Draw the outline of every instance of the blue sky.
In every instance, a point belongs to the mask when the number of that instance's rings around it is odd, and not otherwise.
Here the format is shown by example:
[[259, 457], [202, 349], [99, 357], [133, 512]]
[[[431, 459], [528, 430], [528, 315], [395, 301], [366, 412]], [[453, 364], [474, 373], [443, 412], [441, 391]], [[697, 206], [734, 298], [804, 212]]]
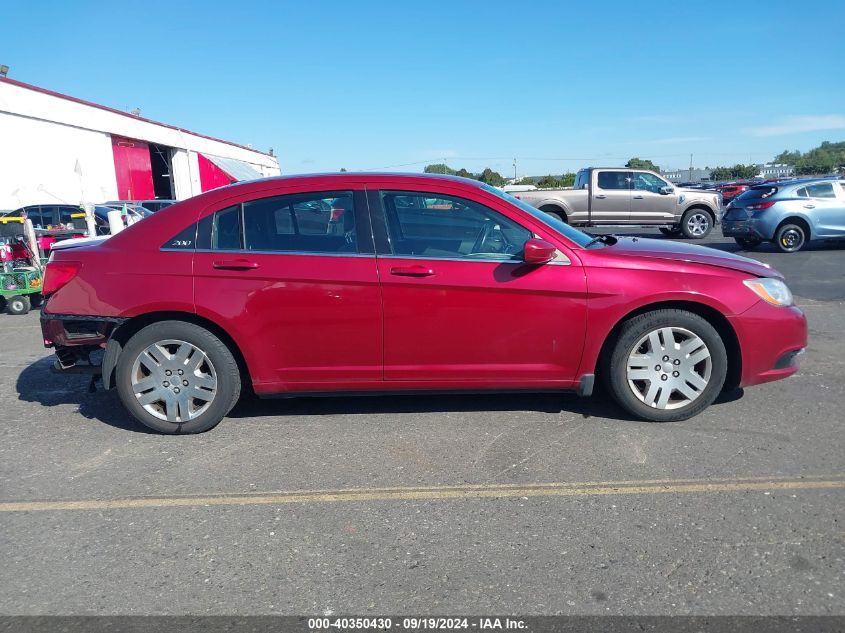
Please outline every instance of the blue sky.
[[696, 166], [766, 161], [783, 149], [809, 149], [824, 140], [845, 141], [845, 2], [814, 2], [576, 2], [321, 2], [317, 0], [292, 2], [74, 2], [5, 3], [0, 24], [0, 63], [9, 65], [11, 78], [121, 109], [140, 107], [143, 116], [263, 149], [274, 147], [284, 173], [385, 168], [419, 172], [428, 161], [479, 170], [486, 166], [511, 175], [515, 156], [519, 174], [563, 173], [588, 164], [622, 164], [632, 156], [649, 158], [662, 167], [689, 167], [691, 152]]

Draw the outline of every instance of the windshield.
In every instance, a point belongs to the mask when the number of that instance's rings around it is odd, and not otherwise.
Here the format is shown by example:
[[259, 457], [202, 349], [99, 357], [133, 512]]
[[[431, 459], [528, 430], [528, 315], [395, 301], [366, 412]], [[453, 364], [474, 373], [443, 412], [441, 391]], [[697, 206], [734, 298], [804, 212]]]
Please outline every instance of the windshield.
[[485, 184], [481, 186], [483, 190], [493, 194], [528, 213], [581, 247], [585, 247], [592, 242], [593, 238], [589, 235], [581, 231], [570, 226], [564, 222], [545, 213], [521, 200], [514, 197], [490, 185]]

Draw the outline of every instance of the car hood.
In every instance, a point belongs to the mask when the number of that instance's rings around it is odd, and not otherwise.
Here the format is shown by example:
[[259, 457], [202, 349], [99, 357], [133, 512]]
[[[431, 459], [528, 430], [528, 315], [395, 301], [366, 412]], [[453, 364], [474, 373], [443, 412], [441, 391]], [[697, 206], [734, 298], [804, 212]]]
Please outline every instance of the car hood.
[[666, 240], [617, 236], [617, 243], [607, 247], [608, 252], [618, 255], [690, 262], [721, 267], [739, 271], [760, 277], [772, 277], [783, 279], [781, 274], [766, 264], [753, 259], [708, 247]]

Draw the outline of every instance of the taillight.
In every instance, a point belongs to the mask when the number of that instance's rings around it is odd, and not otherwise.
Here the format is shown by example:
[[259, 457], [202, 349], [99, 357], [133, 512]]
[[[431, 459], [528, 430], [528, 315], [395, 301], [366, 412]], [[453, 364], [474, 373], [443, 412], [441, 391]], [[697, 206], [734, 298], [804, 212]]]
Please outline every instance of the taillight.
[[65, 261], [54, 261], [48, 263], [45, 268], [42, 290], [42, 294], [45, 296], [52, 294], [70, 282], [78, 273], [81, 268], [81, 262]]
[[746, 209], [750, 211], [758, 211], [767, 209], [773, 206], [777, 201], [771, 200], [762, 202], [748, 205], [747, 204]]

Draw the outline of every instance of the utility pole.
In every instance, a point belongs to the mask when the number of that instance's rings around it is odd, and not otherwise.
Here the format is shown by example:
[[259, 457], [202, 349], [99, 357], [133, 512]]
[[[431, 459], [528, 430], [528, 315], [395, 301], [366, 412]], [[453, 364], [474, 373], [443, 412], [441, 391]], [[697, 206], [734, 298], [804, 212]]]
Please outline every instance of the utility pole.
[[514, 182], [516, 182], [517, 178], [517, 159], [515, 158], [513, 159], [514, 177]]

